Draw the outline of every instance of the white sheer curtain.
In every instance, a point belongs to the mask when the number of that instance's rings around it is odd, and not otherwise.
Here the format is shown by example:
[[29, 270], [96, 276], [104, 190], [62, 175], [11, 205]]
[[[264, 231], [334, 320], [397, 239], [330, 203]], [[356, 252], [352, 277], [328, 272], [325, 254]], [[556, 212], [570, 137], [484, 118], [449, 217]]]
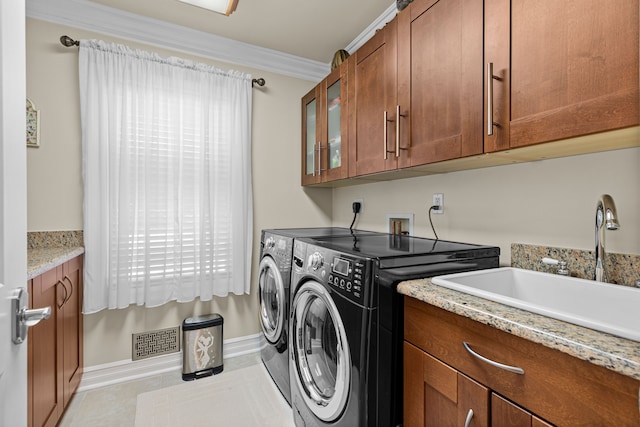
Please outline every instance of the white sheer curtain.
[[106, 308], [123, 308], [131, 304], [157, 306], [172, 300], [184, 302], [198, 298], [208, 300], [215, 296], [249, 293], [252, 249], [251, 120], [252, 93], [251, 76], [235, 71], [228, 71], [177, 58], [164, 58], [152, 53], [95, 40], [80, 42], [79, 64], [83, 162], [85, 262], [83, 312], [90, 313]]

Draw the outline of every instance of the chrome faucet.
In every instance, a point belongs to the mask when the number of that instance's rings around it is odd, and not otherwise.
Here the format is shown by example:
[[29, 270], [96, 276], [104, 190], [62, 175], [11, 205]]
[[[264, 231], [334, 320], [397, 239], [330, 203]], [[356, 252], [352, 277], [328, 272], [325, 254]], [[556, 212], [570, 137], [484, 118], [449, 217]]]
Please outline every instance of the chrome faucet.
[[620, 226], [617, 217], [616, 207], [612, 198], [609, 194], [604, 194], [599, 199], [596, 207], [595, 230], [595, 269], [594, 280], [602, 282], [608, 282], [606, 267], [605, 238], [605, 228], [609, 230], [617, 230]]

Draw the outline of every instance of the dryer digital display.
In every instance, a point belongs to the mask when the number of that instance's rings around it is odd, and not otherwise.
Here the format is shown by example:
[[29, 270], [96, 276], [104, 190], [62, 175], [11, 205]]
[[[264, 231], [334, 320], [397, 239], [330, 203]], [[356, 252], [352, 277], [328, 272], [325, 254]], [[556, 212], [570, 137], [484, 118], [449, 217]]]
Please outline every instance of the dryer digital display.
[[333, 261], [332, 271], [343, 276], [348, 277], [351, 269], [349, 261], [341, 258], [335, 257]]

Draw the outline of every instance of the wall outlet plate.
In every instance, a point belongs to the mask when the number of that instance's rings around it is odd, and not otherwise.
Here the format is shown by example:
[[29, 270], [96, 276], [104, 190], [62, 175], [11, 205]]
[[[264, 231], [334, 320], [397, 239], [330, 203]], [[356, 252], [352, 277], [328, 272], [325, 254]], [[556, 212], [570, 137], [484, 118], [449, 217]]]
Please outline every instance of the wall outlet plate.
[[439, 206], [439, 209], [434, 209], [432, 212], [435, 214], [443, 214], [444, 210], [443, 195], [443, 193], [436, 193], [438, 194], [433, 194], [433, 201], [432, 206]]

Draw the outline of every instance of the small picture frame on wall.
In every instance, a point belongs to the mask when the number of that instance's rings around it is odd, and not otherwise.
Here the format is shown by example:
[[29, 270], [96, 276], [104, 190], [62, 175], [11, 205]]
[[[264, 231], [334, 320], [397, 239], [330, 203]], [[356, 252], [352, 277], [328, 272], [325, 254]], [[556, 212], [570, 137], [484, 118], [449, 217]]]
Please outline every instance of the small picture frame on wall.
[[35, 107], [34, 103], [28, 98], [26, 98], [26, 143], [27, 147], [39, 147], [40, 141], [40, 122], [39, 111]]

